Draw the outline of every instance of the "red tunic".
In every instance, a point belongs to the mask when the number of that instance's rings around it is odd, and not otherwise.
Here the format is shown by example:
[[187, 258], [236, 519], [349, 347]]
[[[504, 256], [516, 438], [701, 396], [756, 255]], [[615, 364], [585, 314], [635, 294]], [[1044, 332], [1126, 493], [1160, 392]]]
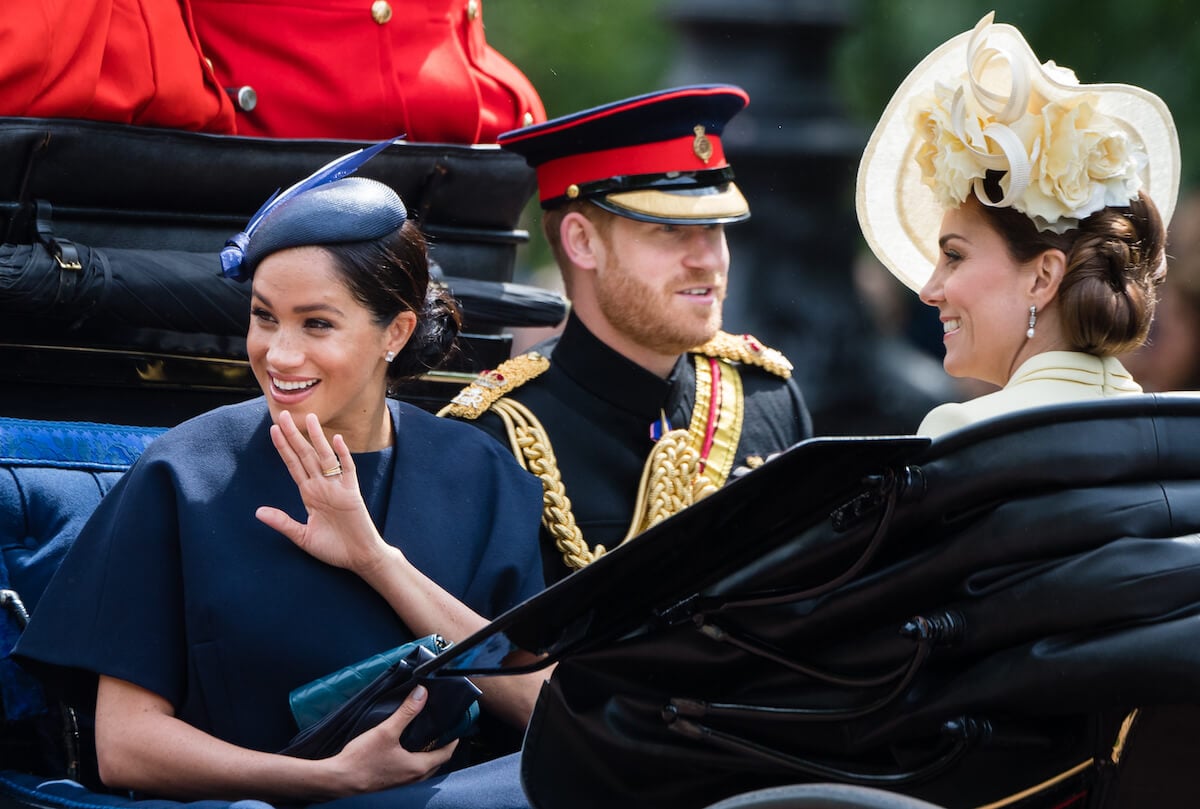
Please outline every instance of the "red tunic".
[[266, 137], [377, 140], [401, 135], [413, 142], [493, 143], [499, 132], [546, 119], [539, 96], [527, 77], [484, 41], [481, 0], [191, 0], [198, 35], [221, 83], [227, 88], [252, 87], [257, 100], [253, 109], [237, 109], [237, 134]]
[[92, 0], [82, 3], [69, 0], [21, 0], [8, 3], [0, 17], [0, 74], [3, 78], [0, 96], [0, 115], [11, 116], [78, 118], [232, 134], [234, 127], [234, 107], [203, 58], [191, 24], [186, 2], [171, 0]]

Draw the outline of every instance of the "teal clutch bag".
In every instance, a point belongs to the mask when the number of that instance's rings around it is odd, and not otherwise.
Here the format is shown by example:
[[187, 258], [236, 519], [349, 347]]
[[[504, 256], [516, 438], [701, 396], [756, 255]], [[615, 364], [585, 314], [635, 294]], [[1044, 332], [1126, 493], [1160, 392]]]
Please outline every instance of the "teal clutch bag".
[[[290, 708], [298, 727], [302, 731], [315, 724], [338, 708], [396, 663], [405, 658], [418, 647], [422, 647], [435, 655], [452, 645], [439, 635], [432, 634], [377, 654], [292, 690], [289, 695]], [[469, 720], [468, 729], [478, 716], [478, 706], [476, 702], [465, 719]]]

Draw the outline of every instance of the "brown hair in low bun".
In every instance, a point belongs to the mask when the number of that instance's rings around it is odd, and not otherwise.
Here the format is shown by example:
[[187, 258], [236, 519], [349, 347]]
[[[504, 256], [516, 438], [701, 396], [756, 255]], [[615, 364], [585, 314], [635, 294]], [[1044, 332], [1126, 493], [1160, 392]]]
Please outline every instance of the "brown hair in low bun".
[[1165, 228], [1156, 206], [1146, 194], [1141, 193], [1126, 206], [1109, 206], [1083, 219], [1078, 227], [1061, 234], [1039, 231], [1029, 217], [1016, 209], [979, 204], [979, 208], [1006, 241], [1011, 258], [1024, 264], [1050, 249], [1060, 249], [1066, 256], [1066, 271], [1057, 295], [1063, 331], [1070, 349], [1107, 357], [1138, 348], [1148, 335], [1156, 304], [1156, 288], [1165, 279]]
[[455, 342], [461, 327], [461, 313], [454, 299], [442, 285], [431, 282], [426, 241], [410, 218], [396, 231], [373, 241], [322, 245], [329, 251], [351, 294], [371, 312], [377, 325], [386, 327], [400, 312], [411, 311], [417, 316], [416, 330], [388, 368], [388, 379], [391, 384], [415, 378], [443, 364], [456, 348]]
[[1074, 349], [1104, 356], [1123, 353], [1139, 347], [1147, 338], [1157, 302], [1156, 288], [1165, 278], [1165, 234], [1158, 211], [1148, 196], [1140, 194], [1128, 207], [1102, 209], [1082, 222], [1072, 250], [1068, 254], [1067, 271], [1058, 294], [1065, 335]]

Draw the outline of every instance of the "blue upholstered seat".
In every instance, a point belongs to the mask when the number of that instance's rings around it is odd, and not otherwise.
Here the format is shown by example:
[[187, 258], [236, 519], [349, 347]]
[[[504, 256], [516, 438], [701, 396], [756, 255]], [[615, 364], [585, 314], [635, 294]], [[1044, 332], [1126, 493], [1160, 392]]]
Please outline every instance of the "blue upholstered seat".
[[21, 627], [24, 613], [33, 609], [64, 554], [103, 495], [163, 429], [77, 422], [54, 422], [0, 418], [0, 593], [0, 601], [6, 608], [0, 619], [0, 715], [6, 721], [29, 719], [44, 710], [40, 690], [8, 657]]
[[[21, 744], [37, 744], [39, 723], [53, 724], [52, 710], [39, 685], [9, 657], [28, 612], [32, 612], [62, 557], [101, 498], [163, 429], [80, 422], [57, 422], [0, 418], [0, 767], [14, 766], [13, 753]], [[232, 806], [226, 801], [204, 801], [188, 804], [160, 800], [144, 801], [90, 791], [55, 772], [28, 772], [0, 769], [0, 807], [55, 809], [110, 809], [114, 807], [220, 809]], [[248, 809], [263, 809], [269, 805], [252, 800], [234, 805]], [[38, 760], [36, 754], [21, 759]]]

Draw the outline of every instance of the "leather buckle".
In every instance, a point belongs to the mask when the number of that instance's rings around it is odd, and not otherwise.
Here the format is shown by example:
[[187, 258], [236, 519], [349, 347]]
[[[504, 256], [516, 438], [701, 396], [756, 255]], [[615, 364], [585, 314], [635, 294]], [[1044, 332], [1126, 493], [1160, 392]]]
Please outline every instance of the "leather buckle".
[[50, 246], [50, 252], [60, 268], [65, 270], [76, 271], [82, 270], [83, 266], [77, 251], [72, 243], [68, 242], [65, 243], [59, 240], [53, 240]]

